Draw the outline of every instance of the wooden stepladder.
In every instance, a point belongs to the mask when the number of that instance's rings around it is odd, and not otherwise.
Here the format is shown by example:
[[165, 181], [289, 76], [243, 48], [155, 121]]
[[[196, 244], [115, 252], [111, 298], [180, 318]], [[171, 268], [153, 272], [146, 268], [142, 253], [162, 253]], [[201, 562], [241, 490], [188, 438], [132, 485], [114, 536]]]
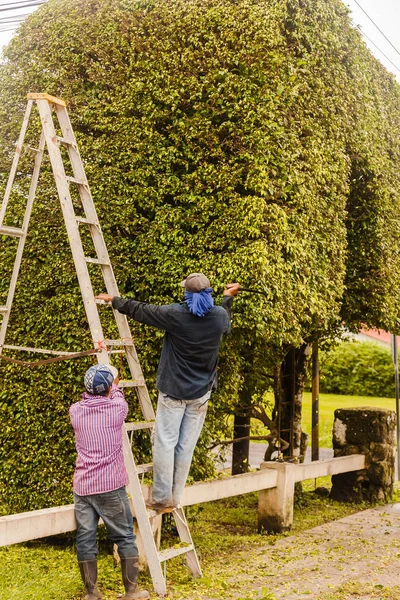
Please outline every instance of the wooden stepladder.
[[[0, 209], [0, 235], [15, 237], [19, 239], [9, 290], [5, 306], [0, 306], [0, 314], [3, 318], [0, 330], [0, 355], [6, 346], [5, 339], [38, 181], [43, 155], [46, 145], [48, 151], [82, 296], [98, 362], [105, 364], [110, 364], [110, 352], [116, 348], [125, 355], [131, 376], [130, 380], [120, 381], [120, 387], [134, 387], [142, 410], [144, 421], [125, 423], [123, 430], [123, 444], [125, 464], [129, 475], [128, 489], [156, 594], [166, 596], [166, 583], [162, 569], [162, 562], [179, 555], [184, 555], [191, 573], [198, 577], [202, 575], [200, 566], [183, 509], [179, 507], [172, 511], [181, 544], [174, 548], [158, 551], [153, 533], [152, 522], [157, 516], [155, 512], [147, 510], [140, 481], [139, 475], [152, 470], [150, 465], [135, 465], [130, 437], [136, 430], [153, 428], [155, 423], [155, 413], [150, 399], [126, 316], [113, 311], [120, 339], [114, 340], [104, 339], [103, 330], [87, 264], [99, 265], [107, 292], [114, 296], [119, 296], [118, 288], [74, 134], [69, 118], [65, 102], [46, 94], [29, 94], [26, 111], [2, 205]], [[35, 162], [22, 227], [11, 227], [3, 225], [10, 196], [22, 150], [32, 108], [35, 103], [38, 109], [42, 128], [39, 145], [35, 150]], [[84, 250], [79, 227], [85, 227], [89, 229], [96, 256], [86, 256]], [[70, 186], [76, 186], [80, 199], [84, 216], [76, 216]], [[61, 146], [66, 147], [73, 176], [66, 175]], [[21, 347], [12, 347], [21, 350], [33, 350]], [[61, 134], [57, 134], [56, 125]]]

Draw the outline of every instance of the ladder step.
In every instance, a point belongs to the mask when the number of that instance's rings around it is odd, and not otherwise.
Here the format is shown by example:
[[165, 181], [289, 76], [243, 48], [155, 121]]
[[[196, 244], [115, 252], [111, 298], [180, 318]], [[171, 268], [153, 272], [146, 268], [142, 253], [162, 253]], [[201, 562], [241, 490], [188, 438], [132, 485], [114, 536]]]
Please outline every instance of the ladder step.
[[86, 181], [75, 178], [70, 176], [66, 176], [67, 181], [70, 183], [74, 183], [78, 185], [86, 186], [88, 185]]
[[140, 387], [145, 385], [145, 384], [144, 380], [137, 379], [135, 380], [120, 380], [119, 383], [119, 387], [123, 388], [136, 387]]
[[154, 428], [155, 424], [155, 421], [146, 421], [142, 422], [126, 422], [125, 425], [127, 431], [132, 431], [144, 429], [150, 429]]
[[187, 545], [179, 547], [180, 548], [169, 548], [165, 550], [158, 552], [158, 556], [161, 563], [162, 562], [189, 552], [194, 550], [194, 545], [192, 544], [187, 544]]
[[92, 225], [97, 226], [99, 226], [99, 223], [97, 222], [91, 221], [91, 220], [84, 217], [75, 217], [77, 222], [80, 223]]
[[140, 474], [148, 472], [151, 472], [153, 469], [153, 463], [146, 463], [148, 464], [137, 465], [137, 473]]
[[118, 340], [109, 340], [107, 339], [103, 342], [108, 346], [126, 346], [131, 347], [133, 346], [133, 342], [132, 340], [128, 341]]
[[13, 237], [19, 237], [19, 238], [23, 237], [25, 232], [23, 230], [19, 228], [4, 226], [0, 228], [0, 235], [7, 235]]
[[6, 306], [0, 306], [0, 314], [6, 314], [8, 311], [8, 307]]
[[85, 257], [85, 261], [88, 263], [97, 264], [99, 265], [110, 266], [110, 262], [105, 262], [104, 260], [97, 258]]
[[66, 145], [75, 146], [76, 146], [76, 141], [65, 138], [61, 136], [56, 136], [56, 140], [61, 143]]

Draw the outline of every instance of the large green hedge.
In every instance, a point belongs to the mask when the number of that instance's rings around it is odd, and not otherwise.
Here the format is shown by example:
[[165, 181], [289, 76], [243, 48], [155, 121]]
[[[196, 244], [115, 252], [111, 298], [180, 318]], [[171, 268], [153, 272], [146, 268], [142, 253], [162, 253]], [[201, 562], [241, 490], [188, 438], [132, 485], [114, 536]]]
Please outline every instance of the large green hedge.
[[[269, 290], [267, 297], [244, 295], [235, 299], [233, 334], [225, 344], [221, 358], [219, 391], [214, 400], [193, 472], [197, 478], [210, 471], [204, 459], [207, 439], [219, 435], [224, 426], [222, 416], [233, 409], [245, 384], [261, 396], [273, 369], [287, 347], [334, 334], [342, 321], [341, 308], [347, 267], [346, 313], [349, 321], [356, 322], [358, 288], [352, 284], [348, 258], [360, 242], [346, 218], [349, 204], [356, 206], [357, 188], [350, 176], [363, 157], [383, 170], [397, 155], [395, 132], [367, 148], [357, 137], [368, 120], [375, 131], [399, 114], [398, 87], [367, 51], [350, 22], [345, 7], [335, 0], [145, 0], [50, 0], [28, 18], [5, 52], [5, 61], [0, 66], [0, 175], [4, 186], [29, 91], [43, 91], [66, 99], [122, 295], [157, 303], [179, 300], [181, 292], [178, 283], [190, 270], [208, 272], [218, 293], [224, 282], [236, 280], [247, 286], [262, 286]], [[25, 510], [70, 500], [70, 481], [74, 460], [73, 440], [67, 418], [69, 403], [77, 398], [87, 360], [30, 371], [1, 364], [0, 410], [8, 426], [0, 431], [0, 495], [7, 510]], [[91, 345], [52, 177], [46, 161], [40, 183], [10, 325], [8, 342], [76, 351]], [[152, 388], [162, 335], [146, 327], [135, 327], [136, 342], [145, 373]], [[391, 289], [398, 289], [398, 268], [391, 280], [390, 292], [385, 284], [376, 288], [370, 321], [384, 302], [390, 304], [391, 316], [397, 313]], [[13, 254], [13, 241], [2, 240], [0, 295], [6, 293]], [[14, 214], [21, 214], [29, 160], [24, 154], [13, 199]], [[394, 169], [391, 164], [391, 206], [399, 206]], [[384, 194], [375, 186], [371, 191], [378, 211]], [[391, 99], [385, 116], [378, 111], [386, 98]], [[379, 231], [370, 226], [374, 240], [386, 227], [383, 219]], [[360, 251], [354, 265], [369, 262]], [[397, 241], [395, 227], [391, 226], [391, 244]], [[366, 298], [373, 283], [371, 277], [364, 292]], [[392, 267], [399, 258], [391, 252]], [[102, 288], [97, 277], [96, 292]]]

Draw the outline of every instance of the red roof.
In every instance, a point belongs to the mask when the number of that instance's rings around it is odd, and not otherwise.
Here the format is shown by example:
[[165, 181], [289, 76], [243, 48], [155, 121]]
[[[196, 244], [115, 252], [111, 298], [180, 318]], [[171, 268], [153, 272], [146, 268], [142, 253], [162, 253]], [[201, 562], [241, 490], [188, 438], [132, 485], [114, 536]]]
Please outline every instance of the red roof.
[[373, 329], [368, 329], [370, 330], [362, 329], [361, 333], [376, 340], [390, 344], [391, 338], [391, 334], [385, 331], [381, 330]]

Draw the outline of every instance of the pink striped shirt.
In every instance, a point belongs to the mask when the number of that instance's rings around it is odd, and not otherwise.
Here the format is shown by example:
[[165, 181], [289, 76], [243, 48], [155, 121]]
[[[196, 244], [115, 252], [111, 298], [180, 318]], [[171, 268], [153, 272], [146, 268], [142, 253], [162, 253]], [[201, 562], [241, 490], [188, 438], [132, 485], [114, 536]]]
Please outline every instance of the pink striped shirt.
[[108, 398], [83, 393], [82, 400], [72, 405], [69, 410], [71, 423], [75, 433], [77, 456], [73, 487], [76, 494], [82, 496], [108, 492], [122, 487], [128, 483], [128, 475], [124, 464], [122, 442], [122, 427], [128, 412], [128, 406], [123, 393], [114, 383], [110, 394]]

